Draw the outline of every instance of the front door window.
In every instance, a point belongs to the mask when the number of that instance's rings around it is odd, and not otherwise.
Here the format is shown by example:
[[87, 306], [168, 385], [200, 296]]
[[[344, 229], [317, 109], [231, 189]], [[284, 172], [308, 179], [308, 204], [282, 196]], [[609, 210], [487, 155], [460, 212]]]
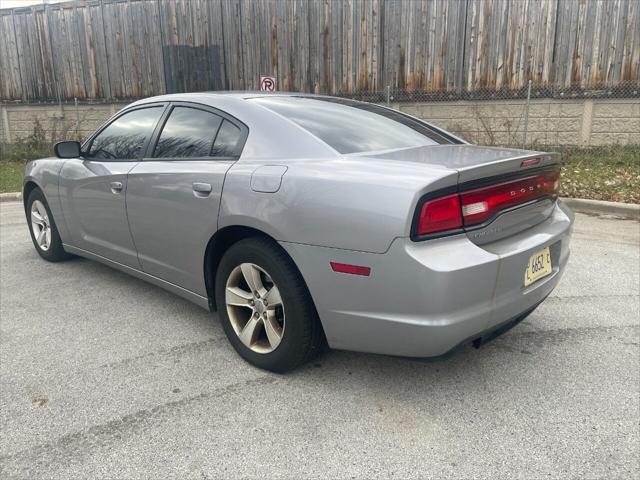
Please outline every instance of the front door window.
[[98, 134], [93, 140], [89, 152], [84, 156], [93, 160], [134, 160], [138, 159], [147, 140], [150, 136], [157, 121], [163, 111], [163, 107], [155, 106], [131, 111], [119, 117]]

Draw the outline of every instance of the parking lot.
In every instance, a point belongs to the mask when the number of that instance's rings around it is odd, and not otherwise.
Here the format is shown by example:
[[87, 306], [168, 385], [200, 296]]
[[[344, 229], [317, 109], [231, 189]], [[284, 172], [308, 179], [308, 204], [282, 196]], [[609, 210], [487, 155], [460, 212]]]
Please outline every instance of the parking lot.
[[521, 325], [479, 350], [468, 347], [448, 360], [432, 362], [332, 351], [289, 375], [273, 375], [245, 364], [230, 347], [215, 316], [160, 289], [99, 264], [81, 259], [50, 265], [39, 258], [30, 241], [20, 203], [4, 203], [0, 205], [0, 478], [114, 478], [165, 477], [336, 478], [490, 477], [499, 478], [586, 477], [637, 478], [640, 466], [640, 344], [640, 229], [637, 221], [577, 214], [570, 265], [556, 292]]

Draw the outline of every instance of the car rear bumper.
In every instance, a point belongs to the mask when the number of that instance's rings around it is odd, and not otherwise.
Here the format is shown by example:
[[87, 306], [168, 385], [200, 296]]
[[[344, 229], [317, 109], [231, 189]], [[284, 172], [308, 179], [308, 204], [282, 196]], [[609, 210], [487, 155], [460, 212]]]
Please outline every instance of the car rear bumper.
[[[517, 235], [479, 247], [463, 235], [422, 242], [413, 242], [407, 238], [396, 238], [384, 255], [280, 242], [301, 270], [318, 310], [329, 344], [332, 348], [411, 357], [441, 356], [466, 340], [471, 340], [530, 311], [549, 295], [561, 278], [568, 260], [573, 214], [559, 202], [547, 220]], [[525, 289], [523, 285], [525, 269], [531, 254], [547, 246], [551, 249], [553, 272]], [[331, 261], [371, 267], [371, 276], [358, 276], [332, 272], [330, 265]]]

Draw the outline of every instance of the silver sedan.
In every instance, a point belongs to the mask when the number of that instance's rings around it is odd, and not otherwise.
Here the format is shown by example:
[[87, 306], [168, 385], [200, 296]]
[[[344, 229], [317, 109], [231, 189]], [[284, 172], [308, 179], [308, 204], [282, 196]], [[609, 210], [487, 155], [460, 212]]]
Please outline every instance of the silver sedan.
[[112, 117], [82, 144], [68, 141], [55, 144], [55, 156], [28, 163], [23, 190], [26, 213], [35, 250], [47, 261], [60, 261], [76, 255], [96, 260], [160, 286], [212, 311], [217, 311], [231, 344], [243, 358], [259, 367], [280, 372], [294, 368], [328, 347], [400, 356], [429, 357], [445, 355], [464, 343], [479, 345], [523, 320], [555, 288], [567, 264], [573, 215], [558, 199], [560, 165], [557, 154], [470, 145], [456, 136], [413, 117], [385, 107], [337, 98], [296, 94], [202, 93], [166, 95], [135, 102]]

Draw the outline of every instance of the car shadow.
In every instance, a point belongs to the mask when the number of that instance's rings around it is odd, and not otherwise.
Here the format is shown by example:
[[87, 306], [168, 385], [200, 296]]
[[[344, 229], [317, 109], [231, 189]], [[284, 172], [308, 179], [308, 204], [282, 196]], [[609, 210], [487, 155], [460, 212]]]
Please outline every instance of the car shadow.
[[[341, 383], [335, 380], [339, 378], [352, 382], [355, 377], [359, 385], [377, 385], [384, 389], [394, 389], [401, 385], [428, 384], [432, 386], [442, 382], [465, 379], [475, 383], [485, 376], [494, 375], [496, 366], [517, 363], [520, 358], [525, 366], [533, 353], [531, 349], [517, 340], [522, 330], [530, 331], [529, 319], [502, 336], [476, 350], [470, 344], [445, 357], [434, 359], [416, 359], [328, 349], [308, 364], [286, 374], [277, 376], [292, 382], [323, 384], [330, 390]], [[112, 296], [117, 296], [119, 290], [124, 290], [136, 300], [138, 306], [146, 303], [171, 314], [163, 316], [162, 321], [172, 323], [168, 328], [179, 328], [189, 321], [205, 336], [217, 338], [225, 337], [217, 313], [209, 312], [183, 298], [154, 285], [97, 262], [80, 258], [75, 258], [65, 263], [75, 274], [86, 278], [86, 282], [101, 278], [99, 288], [103, 291], [113, 288]], [[211, 348], [227, 348], [230, 355], [236, 356], [238, 362], [244, 362], [233, 350], [230, 344], [225, 341]]]

